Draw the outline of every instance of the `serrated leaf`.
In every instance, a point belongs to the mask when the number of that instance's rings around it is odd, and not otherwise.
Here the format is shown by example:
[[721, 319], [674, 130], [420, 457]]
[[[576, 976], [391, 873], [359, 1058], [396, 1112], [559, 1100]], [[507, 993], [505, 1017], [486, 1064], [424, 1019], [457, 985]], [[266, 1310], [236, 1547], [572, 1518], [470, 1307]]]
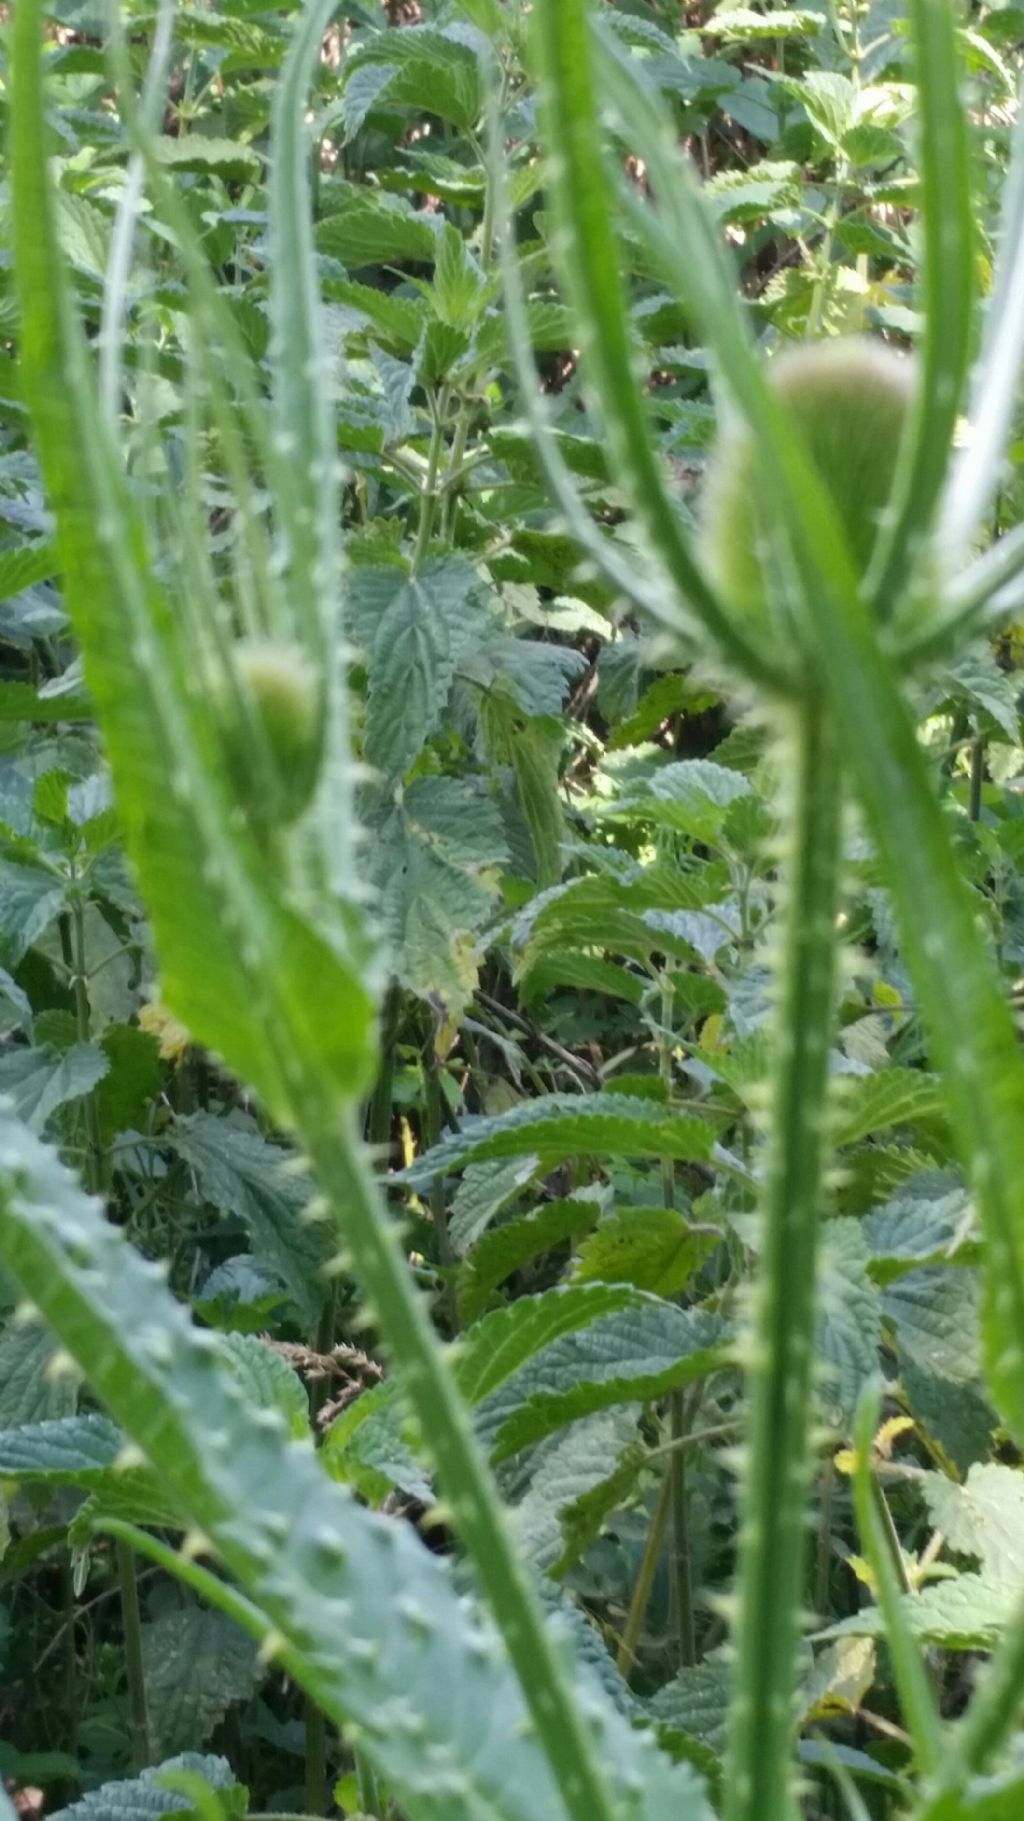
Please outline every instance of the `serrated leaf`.
[[162, 137], [155, 141], [155, 154], [161, 163], [177, 172], [213, 172], [225, 181], [238, 182], [252, 182], [259, 178], [263, 162], [254, 148], [240, 141], [205, 136], [199, 133], [189, 133], [178, 137]]
[[576, 990], [597, 992], [638, 1006], [645, 992], [645, 981], [622, 965], [567, 949], [547, 951], [524, 970], [518, 981], [521, 997], [524, 1002], [545, 1002], [556, 988], [566, 986]]
[[10, 1050], [0, 1058], [0, 1092], [8, 1096], [17, 1113], [34, 1131], [42, 1132], [52, 1114], [60, 1107], [91, 1092], [109, 1071], [109, 1060], [100, 1045], [81, 1041], [63, 1054], [52, 1045]]
[[332, 190], [333, 209], [317, 224], [316, 247], [354, 271], [404, 260], [431, 263], [437, 247], [437, 234], [425, 215], [414, 212], [398, 199], [359, 187]]
[[958, 655], [956, 661], [948, 667], [948, 674], [955, 694], [962, 695], [990, 716], [1013, 745], [1020, 742], [1020, 719], [1017, 703], [1018, 693], [1013, 677], [1001, 669], [988, 645], [974, 645]]
[[48, 1370], [57, 1350], [52, 1336], [43, 1323], [11, 1321], [0, 1332], [0, 1431], [69, 1415], [74, 1410], [77, 1393], [77, 1377], [67, 1373], [55, 1374]]
[[694, 1228], [679, 1212], [661, 1207], [624, 1208], [603, 1219], [578, 1248], [571, 1280], [626, 1283], [666, 1298], [679, 1292], [724, 1236], [716, 1229]]
[[275, 1411], [284, 1418], [293, 1439], [308, 1437], [310, 1432], [308, 1393], [302, 1380], [283, 1356], [268, 1343], [251, 1335], [231, 1333], [222, 1337], [222, 1347], [253, 1409]]
[[777, 210], [794, 207], [801, 200], [801, 168], [792, 162], [763, 160], [747, 171], [730, 169], [718, 174], [707, 183], [705, 190], [717, 220], [722, 224], [758, 220]]
[[894, 1334], [899, 1357], [900, 1375], [912, 1413], [960, 1471], [965, 1472], [973, 1461], [988, 1455], [995, 1419], [980, 1375], [979, 1288], [974, 1274], [960, 1269], [928, 1267], [907, 1272], [881, 1290], [879, 1300], [883, 1318]]
[[73, 1803], [54, 1812], [53, 1821], [156, 1821], [162, 1817], [193, 1816], [196, 1812], [188, 1797], [160, 1783], [162, 1773], [181, 1769], [202, 1777], [224, 1805], [227, 1816], [244, 1815], [248, 1792], [239, 1786], [230, 1767], [224, 1759], [187, 1752], [160, 1765], [142, 1771], [138, 1777], [103, 1784]]
[[986, 1581], [1018, 1590], [1024, 1587], [1024, 1473], [996, 1462], [974, 1463], [963, 1486], [938, 1473], [927, 1473], [920, 1484], [934, 1525], [943, 1533], [948, 1547], [956, 1554], [976, 1558]]
[[[470, 46], [457, 38], [426, 25], [413, 25], [400, 32], [384, 32], [365, 43], [347, 64], [345, 122], [349, 137], [358, 130], [374, 102], [436, 115], [467, 131], [478, 122], [484, 101], [479, 60]], [[365, 79], [374, 65], [376, 80], [367, 86]]]
[[515, 1537], [527, 1560], [538, 1570], [552, 1571], [564, 1553], [563, 1514], [609, 1477], [609, 1463], [614, 1463], [636, 1438], [636, 1411], [613, 1409], [579, 1419], [538, 1449], [528, 1488], [513, 1510]]
[[176, 1123], [173, 1135], [174, 1148], [196, 1172], [202, 1193], [214, 1206], [238, 1219], [247, 1231], [255, 1258], [264, 1261], [288, 1288], [309, 1327], [314, 1322], [327, 1290], [321, 1270], [331, 1248], [325, 1229], [302, 1218], [313, 1192], [310, 1182], [290, 1169], [290, 1153], [264, 1139], [253, 1125], [238, 1117], [218, 1117], [202, 1111]]
[[630, 1308], [637, 1294], [625, 1286], [590, 1285], [586, 1286], [560, 1286], [533, 1296], [520, 1298], [512, 1305], [485, 1316], [462, 1339], [456, 1367], [461, 1392], [471, 1405], [478, 1404], [536, 1354], [563, 1335], [575, 1332], [606, 1315]]
[[[486, 1234], [474, 1244], [457, 1280], [460, 1311], [466, 1324], [474, 1322], [486, 1306], [492, 1291], [508, 1277], [534, 1259], [590, 1230], [600, 1216], [600, 1205], [594, 1200], [570, 1199], [552, 1202], [519, 1219], [512, 1220]], [[475, 1171], [509, 1169], [509, 1164], [470, 1166], [459, 1192]]]
[[65, 906], [66, 896], [64, 883], [49, 872], [0, 859], [0, 956], [7, 967], [16, 967], [31, 946], [43, 935]]
[[190, 1607], [165, 1614], [141, 1627], [141, 1642], [151, 1740], [154, 1751], [160, 1758], [206, 1742], [233, 1702], [246, 1699], [253, 1693], [260, 1676], [255, 1644], [239, 1627], [221, 1613]]
[[472, 1162], [508, 1156], [536, 1154], [547, 1168], [574, 1156], [669, 1157], [687, 1161], [701, 1161], [709, 1158], [715, 1135], [706, 1123], [676, 1109], [626, 1095], [596, 1093], [584, 1095], [556, 1094], [539, 1096], [495, 1117], [478, 1116], [465, 1119], [460, 1130], [446, 1138], [393, 1180], [419, 1184]]
[[[950, 1650], [991, 1650], [1018, 1609], [1021, 1589], [991, 1584], [980, 1575], [964, 1574], [950, 1580], [942, 1580], [925, 1587], [918, 1593], [902, 1597], [901, 1605], [908, 1628], [921, 1642]], [[819, 1634], [823, 1639], [850, 1636], [885, 1637], [885, 1624], [878, 1607], [868, 1607]]]
[[948, 1174], [928, 1172], [911, 1176], [890, 1200], [864, 1217], [863, 1227], [869, 1250], [871, 1274], [876, 1281], [885, 1284], [909, 1270], [946, 1261], [969, 1245], [975, 1250], [972, 1202], [966, 1186]]
[[708, 33], [725, 41], [748, 42], [763, 38], [802, 36], [817, 34], [822, 28], [821, 14], [808, 9], [773, 9], [767, 12], [758, 12], [743, 6], [722, 6], [707, 23]]
[[0, 1476], [22, 1480], [54, 1479], [62, 1483], [88, 1487], [109, 1474], [124, 1446], [124, 1436], [105, 1416], [92, 1413], [40, 1421], [0, 1431]]
[[528, 1155], [524, 1158], [505, 1159], [467, 1167], [454, 1196], [450, 1211], [450, 1236], [455, 1250], [460, 1255], [476, 1242], [507, 1203], [515, 1197], [536, 1172], [537, 1160]]
[[820, 1360], [819, 1395], [833, 1421], [848, 1428], [854, 1417], [862, 1390], [877, 1372], [882, 1330], [877, 1293], [868, 1275], [868, 1247], [860, 1223], [853, 1219], [833, 1219], [825, 1225], [818, 1283], [819, 1305], [818, 1351]]
[[626, 794], [602, 814], [602, 819], [635, 819], [649, 821], [699, 842], [713, 844], [720, 833], [731, 803], [751, 792], [750, 782], [739, 773], [707, 760], [686, 760], [655, 768], [650, 774], [645, 791]]
[[720, 1662], [708, 1662], [699, 1666], [683, 1669], [653, 1697], [649, 1704], [650, 1710], [659, 1723], [679, 1730], [701, 1741], [720, 1757], [724, 1751], [726, 1726], [732, 1694], [732, 1679], [728, 1667]]
[[[28, 543], [0, 550], [0, 601], [6, 601], [27, 589], [58, 575], [59, 565], [56, 549], [52, 543]], [[7, 684], [6, 690], [19, 687]], [[31, 685], [21, 685], [26, 691]]]
[[913, 1069], [889, 1068], [870, 1075], [848, 1077], [844, 1080], [833, 1129], [833, 1141], [837, 1147], [850, 1145], [878, 1132], [923, 1123], [944, 1125], [946, 1106], [938, 1078]]
[[478, 1404], [477, 1423], [496, 1460], [505, 1459], [570, 1421], [617, 1403], [644, 1401], [705, 1376], [726, 1363], [728, 1330], [721, 1318], [701, 1309], [683, 1309], [636, 1291], [634, 1302], [553, 1338]]
[[720, 880], [716, 867], [706, 867], [701, 875], [688, 876], [674, 868], [654, 866], [626, 880], [596, 876], [575, 880], [535, 902], [517, 926], [514, 939], [525, 948], [524, 965], [530, 966], [538, 955], [572, 945], [600, 949], [642, 961], [666, 951], [686, 961], [691, 958], [690, 945], [667, 929], [656, 929], [647, 914], [700, 909], [719, 898], [724, 880]]

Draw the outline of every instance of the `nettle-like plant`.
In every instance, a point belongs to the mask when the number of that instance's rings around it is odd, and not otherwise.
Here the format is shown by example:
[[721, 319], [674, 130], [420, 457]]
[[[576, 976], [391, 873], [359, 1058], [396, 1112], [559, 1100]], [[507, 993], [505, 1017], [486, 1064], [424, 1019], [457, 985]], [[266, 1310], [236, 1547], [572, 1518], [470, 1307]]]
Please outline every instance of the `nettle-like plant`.
[[[296, 1138], [319, 1187], [310, 1215], [337, 1230], [337, 1269], [353, 1273], [388, 1347], [484, 1608], [406, 1525], [370, 1513], [334, 1482], [278, 1409], [257, 1408], [216, 1337], [203, 1332], [61, 1163], [7, 1112], [0, 1115], [0, 1249], [5, 1265], [81, 1367], [116, 1424], [124, 1499], [101, 1501], [90, 1522], [164, 1566], [249, 1631], [355, 1744], [366, 1806], [386, 1792], [414, 1819], [699, 1821], [711, 1811], [699, 1777], [641, 1729], [566, 1609], [547, 1610], [518, 1556], [470, 1409], [493, 1385], [505, 1331], [447, 1350], [437, 1338], [363, 1150], [357, 1113], [374, 1077], [376, 964], [360, 871], [348, 726], [336, 445], [315, 288], [305, 96], [334, 0], [307, 6], [276, 90], [270, 172], [270, 400], [207, 265], [190, 216], [154, 153], [149, 121], [161, 94], [171, 9], [162, 10], [150, 83], [137, 107], [114, 18], [113, 55], [133, 154], [118, 213], [97, 380], [59, 247], [48, 175], [40, 0], [19, 0], [13, 27], [13, 190], [23, 386], [57, 523], [65, 587], [171, 1009]], [[917, 370], [870, 346], [808, 347], [768, 371], [757, 358], [718, 235], [653, 93], [584, 0], [537, 0], [531, 15], [558, 260], [616, 475], [649, 545], [649, 571], [627, 563], [580, 506], [537, 396], [494, 117], [491, 232], [501, 237], [508, 319], [539, 454], [573, 537], [631, 605], [754, 692], [785, 741], [785, 878], [755, 1300], [743, 1355], [751, 1401], [743, 1464], [741, 1568], [733, 1608], [734, 1687], [721, 1810], [727, 1821], [788, 1821], [798, 1807], [792, 1747], [809, 1466], [817, 1249], [828, 1185], [829, 1052], [835, 1013], [843, 801], [860, 801], [888, 885], [985, 1234], [985, 1358], [993, 1397], [1013, 1434], [1024, 1438], [1024, 1074], [1013, 1021], [977, 926], [904, 697], [905, 680], [1012, 605], [1024, 555], [1020, 532], [978, 558], [972, 548], [995, 485], [1024, 338], [1024, 154], [1019, 144], [1005, 198], [999, 269], [970, 383], [974, 315], [971, 174], [951, 12], [943, 0], [914, 0], [912, 19], [919, 78], [925, 334]], [[858, 1423], [856, 1503], [920, 1779], [919, 1821], [1010, 1812], [1022, 1789], [1019, 1768], [993, 1781], [1018, 1714], [1024, 1617], [1009, 1628], [964, 1719], [946, 1728], [904, 1611], [869, 1469], [874, 1409], [866, 1401]], [[614, 226], [617, 209], [712, 351], [726, 423], [710, 476], [702, 537], [691, 543], [666, 483], [637, 379]], [[134, 221], [146, 186], [187, 270], [192, 361], [176, 436], [164, 441], [142, 411], [120, 423], [119, 341]], [[711, 1130], [682, 1113], [636, 1104], [667, 1159], [708, 1156]], [[213, 445], [225, 474], [233, 536], [216, 564], [208, 547], [204, 452]], [[620, 145], [642, 158], [654, 203], [616, 173]], [[539, 1100], [520, 1119], [538, 1143], [559, 1109]], [[720, 1342], [714, 1327], [690, 1342], [698, 1376]], [[435, 1151], [435, 1169], [473, 1154], [466, 1135]], [[111, 1430], [95, 1418], [96, 1471], [110, 1461]], [[485, 0], [466, 11], [498, 33], [502, 11]], [[521, 1364], [544, 1338], [522, 1327], [514, 1344]], [[180, 1552], [152, 1533], [187, 1528]]]

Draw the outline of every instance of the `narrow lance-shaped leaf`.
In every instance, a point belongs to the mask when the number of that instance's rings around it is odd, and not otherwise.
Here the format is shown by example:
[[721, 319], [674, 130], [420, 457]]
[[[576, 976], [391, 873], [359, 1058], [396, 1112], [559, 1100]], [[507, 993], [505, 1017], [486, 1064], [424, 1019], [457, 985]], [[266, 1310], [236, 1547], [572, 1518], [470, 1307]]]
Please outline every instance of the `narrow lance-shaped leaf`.
[[[355, 1721], [363, 1748], [415, 1821], [532, 1821], [564, 1811], [499, 1641], [454, 1588], [445, 1562], [425, 1549], [409, 1525], [372, 1516], [325, 1476], [309, 1441], [293, 1441], [278, 1411], [253, 1411], [246, 1389], [220, 1358], [216, 1337], [198, 1332], [164, 1285], [161, 1269], [142, 1260], [51, 1152], [0, 1111], [0, 1254], [65, 1345], [79, 1359], [101, 1397], [250, 1598], [289, 1671], [336, 1722]], [[614, 1782], [617, 1821], [707, 1821], [707, 1813], [692, 1773], [663, 1759], [580, 1671], [580, 1698]]]

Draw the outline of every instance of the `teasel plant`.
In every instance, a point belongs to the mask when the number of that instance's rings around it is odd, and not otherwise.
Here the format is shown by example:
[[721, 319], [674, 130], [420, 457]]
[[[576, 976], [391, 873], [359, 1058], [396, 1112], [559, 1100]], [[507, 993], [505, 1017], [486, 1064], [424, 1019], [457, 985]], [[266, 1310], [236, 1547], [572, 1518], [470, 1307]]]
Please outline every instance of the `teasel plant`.
[[[521, 387], [551, 490], [593, 565], [665, 636], [750, 688], [781, 736], [784, 910], [777, 956], [775, 1016], [756, 1284], [745, 1349], [750, 1417], [741, 1470], [740, 1568], [731, 1610], [735, 1669], [722, 1804], [726, 1821], [792, 1821], [798, 1802], [791, 1761], [810, 1465], [816, 1259], [828, 1189], [829, 1051], [834, 1029], [843, 801], [858, 801], [879, 853], [986, 1238], [984, 1343], [991, 1392], [1018, 1439], [1024, 1422], [1024, 1072], [1014, 1020], [978, 929], [904, 696], [906, 680], [1021, 604], [1024, 540], [1019, 531], [984, 556], [975, 552], [998, 478], [1024, 351], [1024, 121], [1020, 121], [1003, 200], [999, 263], [973, 371], [975, 257], [968, 130], [953, 11], [943, 0], [910, 0], [919, 99], [924, 335], [912, 368], [869, 341], [810, 344], [771, 363], [759, 359], [724, 248], [654, 89], [586, 0], [552, 0], [537, 8], [536, 51], [556, 262], [572, 311], [583, 380], [599, 410], [616, 480], [646, 541], [650, 569], [628, 563], [586, 516], [548, 427], [531, 362], [521, 284], [506, 230], [505, 289]], [[702, 532], [691, 541], [657, 455], [630, 331], [615, 222], [620, 217], [686, 311], [712, 358], [723, 427], [706, 482]], [[945, 1737], [922, 1659], [896, 1601], [892, 1569], [865, 1486], [872, 1428], [861, 1422], [857, 1507], [888, 1626], [894, 1673], [926, 1789], [925, 1815], [961, 1814], [960, 1794], [1010, 1720], [1022, 1646], [1020, 1621], [998, 1653], [970, 1717]], [[623, 174], [623, 149], [640, 158], [651, 201]], [[492, 120], [493, 176], [502, 182]]]
[[[57, 526], [65, 590], [113, 775], [126, 840], [150, 914], [167, 1007], [250, 1088], [301, 1149], [319, 1186], [310, 1215], [337, 1230], [336, 1269], [352, 1271], [389, 1349], [476, 1583], [471, 1596], [410, 1528], [363, 1510], [274, 1413], [251, 1409], [214, 1335], [204, 1335], [54, 1154], [0, 1110], [0, 1256], [24, 1291], [23, 1320], [44, 1316], [124, 1434], [124, 1476], [152, 1475], [186, 1531], [180, 1551], [102, 1506], [91, 1521], [232, 1616], [353, 1742], [370, 1791], [378, 1777], [413, 1821], [709, 1821], [701, 1778], [659, 1749], [590, 1665], [563, 1610], [547, 1611], [520, 1561], [457, 1378], [457, 1354], [436, 1337], [358, 1134], [357, 1109], [373, 1077], [379, 969], [361, 890], [344, 650], [334, 624], [343, 586], [336, 445], [315, 283], [305, 99], [334, 0], [306, 6], [276, 92], [271, 158], [271, 403], [152, 144], [168, 42], [165, 3], [150, 76], [137, 103], [115, 6], [109, 33], [119, 102], [134, 148], [114, 238], [98, 367], [75, 314], [49, 183], [41, 0], [19, 0], [13, 23], [12, 181], [24, 394]], [[913, 0], [920, 89], [926, 330], [915, 387], [899, 418], [891, 488], [863, 565], [856, 503], [818, 444], [814, 402], [827, 371], [809, 366], [811, 406], [759, 362], [708, 210], [655, 99], [583, 0], [537, 0], [528, 23], [542, 84], [544, 150], [556, 221], [555, 253], [620, 484], [650, 548], [649, 573], [636, 573], [588, 518], [557, 455], [535, 390], [495, 125], [492, 179], [510, 328], [541, 460], [572, 535], [634, 608], [751, 691], [777, 723], [788, 753], [786, 880], [756, 1295], [747, 1350], [751, 1419], [743, 1473], [741, 1566], [734, 1604], [735, 1688], [722, 1811], [727, 1821], [791, 1821], [797, 1805], [791, 1740], [809, 1466], [816, 1253], [827, 1183], [828, 1055], [834, 1012], [844, 792], [860, 802], [883, 863], [985, 1231], [987, 1368], [995, 1401], [1018, 1439], [1024, 1435], [1024, 1222], [1024, 1080], [1013, 1022], [977, 930], [902, 693], [907, 676], [1016, 605], [1024, 536], [977, 557], [973, 543], [996, 480], [1023, 340], [1024, 150], [1019, 142], [1006, 191], [999, 271], [974, 372], [970, 176], [953, 22], [944, 0]], [[691, 313], [715, 359], [723, 401], [720, 511], [691, 542], [656, 457], [630, 342], [613, 223], [619, 207]], [[965, 1719], [946, 1729], [898, 1600], [871, 1498], [869, 1404], [858, 1430], [857, 1500], [904, 1713], [923, 1778], [919, 1821], [958, 1821], [1014, 1724], [1024, 1663], [1024, 1617], [1010, 1628]], [[175, 470], [153, 422], [120, 422], [117, 341], [136, 215], [145, 191], [187, 271], [194, 356]], [[234, 528], [227, 576], [208, 561], [202, 448], [217, 441]], [[720, 546], [748, 527], [759, 570], [740, 601]], [[644, 158], [657, 204], [642, 203], [614, 175], [618, 141]], [[957, 452], [953, 435], [965, 408], [971, 433]]]

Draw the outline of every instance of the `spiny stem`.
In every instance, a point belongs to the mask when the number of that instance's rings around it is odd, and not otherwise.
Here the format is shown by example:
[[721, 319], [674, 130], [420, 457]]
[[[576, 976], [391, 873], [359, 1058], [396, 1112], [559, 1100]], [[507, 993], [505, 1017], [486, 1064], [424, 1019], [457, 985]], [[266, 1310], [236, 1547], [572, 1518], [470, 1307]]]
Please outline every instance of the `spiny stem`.
[[836, 748], [821, 703], [811, 696], [796, 714], [792, 835], [775, 1046], [778, 1059], [774, 1086], [772, 1136], [762, 1213], [763, 1229], [750, 1374], [750, 1440], [744, 1489], [736, 1639], [737, 1666], [725, 1775], [724, 1821], [792, 1821], [791, 1742], [805, 1547], [809, 1411], [816, 1308], [815, 1283], [818, 1230], [821, 1212], [829, 1043], [834, 1001], [840, 810], [840, 774]]
[[402, 1255], [396, 1231], [387, 1218], [353, 1126], [351, 1109], [315, 1068], [302, 1066], [300, 1046], [295, 1042], [292, 1085], [294, 1126], [327, 1200], [336, 1215], [344, 1244], [367, 1295], [367, 1307], [384, 1333], [437, 1468], [439, 1482], [451, 1506], [455, 1527], [468, 1553], [502, 1634], [570, 1821], [616, 1821], [613, 1795], [531, 1583], [512, 1542], [498, 1493], [477, 1443], [471, 1420]]

